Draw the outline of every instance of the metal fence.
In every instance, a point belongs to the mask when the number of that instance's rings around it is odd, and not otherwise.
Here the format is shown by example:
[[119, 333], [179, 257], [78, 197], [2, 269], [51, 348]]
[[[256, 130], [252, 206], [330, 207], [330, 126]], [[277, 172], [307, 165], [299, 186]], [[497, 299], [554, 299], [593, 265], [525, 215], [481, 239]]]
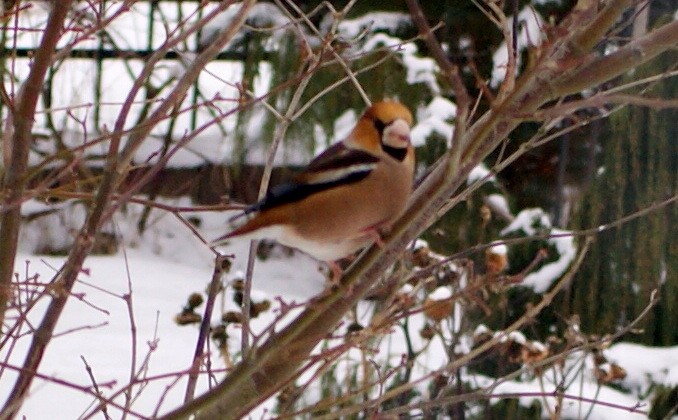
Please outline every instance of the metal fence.
[[[160, 48], [169, 37], [197, 22], [217, 6], [217, 2], [154, 0], [136, 1], [123, 12], [124, 2], [107, 0], [76, 3], [64, 38], [74, 40], [85, 30], [98, 25], [114, 13], [121, 13], [118, 17], [75, 45], [62, 44], [60, 53], [66, 56], [52, 67], [46, 81], [35, 124], [37, 137], [62, 137], [68, 132], [66, 143], [75, 132], [76, 142], [82, 141], [86, 133], [101, 132], [112, 125], [125, 96], [146, 60]], [[0, 38], [0, 66], [4, 89], [9, 100], [14, 97], [16, 90], [28, 73], [31, 58], [39, 44], [51, 2], [19, 2], [4, 10]], [[245, 49], [229, 48], [218, 55], [205, 74], [192, 88], [182, 107], [188, 110], [170, 123], [161, 125], [155, 135], [163, 136], [195, 129], [201, 122], [201, 113], [210, 112], [198, 106], [200, 102], [218, 96], [222, 98], [236, 98], [240, 64], [248, 56]], [[148, 110], [149, 103], [171, 83], [182, 67], [201, 47], [201, 42], [226, 21], [226, 17], [216, 19], [187, 38], [174, 48], [167, 50], [135, 102], [129, 121], [134, 125]], [[4, 100], [0, 105], [3, 118], [7, 116], [6, 104]], [[223, 75], [222, 82], [214, 83], [215, 74]], [[224, 122], [221, 132], [228, 128], [228, 122]], [[204, 115], [202, 119], [213, 118], [214, 114]]]

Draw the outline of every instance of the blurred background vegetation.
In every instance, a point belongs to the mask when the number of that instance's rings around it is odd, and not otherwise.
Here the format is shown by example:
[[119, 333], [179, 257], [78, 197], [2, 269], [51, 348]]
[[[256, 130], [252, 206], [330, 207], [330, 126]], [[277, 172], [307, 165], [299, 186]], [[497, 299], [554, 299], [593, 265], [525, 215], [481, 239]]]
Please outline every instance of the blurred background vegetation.
[[[505, 194], [514, 212], [530, 207], [540, 207], [550, 213], [554, 227], [574, 230], [587, 229], [611, 222], [669, 197], [678, 191], [678, 112], [674, 109], [656, 110], [637, 107], [627, 107], [620, 110], [614, 109], [609, 119], [596, 120], [528, 153], [498, 176], [498, 183], [486, 185], [465, 203], [451, 210], [424, 236], [437, 251], [451, 253], [497, 238], [506, 221], [496, 220], [486, 223], [480, 215], [485, 196], [498, 192]], [[678, 345], [678, 206], [673, 205], [599, 234], [574, 281], [533, 327], [534, 339], [545, 339], [554, 325], [561, 329], [574, 313], [580, 317], [582, 330], [591, 333], [613, 332], [630, 321], [647, 305], [651, 291], [658, 288], [662, 300], [641, 323], [639, 329], [625, 339], [652, 345]], [[451, 61], [463, 68], [473, 64], [481, 78], [490, 79], [492, 56], [502, 40], [500, 33], [470, 0], [420, 2], [431, 25], [443, 22], [444, 26], [435, 33], [449, 46], [448, 55]], [[430, 91], [406, 84], [396, 59], [358, 78], [372, 99], [395, 94], [414, 109], [430, 100]], [[523, 313], [524, 305], [539, 298], [528, 289], [517, 287], [510, 290], [502, 307], [516, 309], [496, 312], [485, 323], [499, 330]], [[349, 87], [323, 97], [317, 109], [361, 108], [361, 98]], [[573, 5], [574, 1], [545, 1], [532, 5], [546, 21], [557, 22]], [[386, 1], [378, 3], [357, 2], [348, 18], [376, 11], [408, 12], [402, 1]], [[675, 1], [649, 1], [648, 28], [665, 21], [676, 11]], [[530, 262], [539, 243], [510, 249], [511, 272], [519, 272]], [[676, 69], [678, 53], [673, 50], [637, 71], [648, 75]], [[417, 151], [422, 167], [432, 162], [444, 151], [444, 143], [431, 139]], [[522, 124], [511, 136], [506, 153], [515, 150], [536, 132], [537, 124]], [[673, 98], [678, 97], [678, 81], [674, 78], [653, 85], [651, 93], [656, 97]], [[309, 89], [310, 95], [344, 72], [337, 65], [334, 72], [323, 72]], [[464, 71], [466, 86], [473, 95], [479, 95], [478, 83], [472, 72]], [[508, 15], [530, 3], [521, 0], [519, 5], [507, 1], [503, 6]], [[416, 35], [414, 27], [405, 27], [393, 35], [405, 39]], [[619, 26], [617, 36], [632, 36], [633, 23]], [[331, 118], [322, 124], [331, 130], [332, 114], [313, 111], [313, 118]], [[300, 2], [305, 12], [315, 9], [321, 1]], [[583, 117], [608, 112], [610, 108], [592, 111]], [[417, 43], [423, 55], [427, 54], [425, 44]], [[473, 257], [482, 267], [483, 259], [480, 254]], [[332, 2], [338, 9], [348, 2]], [[497, 154], [485, 162], [491, 167]], [[481, 101], [480, 110], [487, 107], [487, 101]], [[309, 118], [299, 122], [306, 126]], [[278, 75], [281, 80], [290, 75]]]

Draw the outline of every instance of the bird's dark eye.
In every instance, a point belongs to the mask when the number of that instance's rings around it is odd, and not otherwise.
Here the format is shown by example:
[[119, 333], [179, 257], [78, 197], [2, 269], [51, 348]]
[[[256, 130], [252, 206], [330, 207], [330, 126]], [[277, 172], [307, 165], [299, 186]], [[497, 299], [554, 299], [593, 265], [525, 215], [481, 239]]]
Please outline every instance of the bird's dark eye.
[[375, 119], [374, 121], [374, 125], [378, 132], [380, 136], [382, 136], [385, 128], [386, 128], [386, 124], [382, 121], [378, 119]]

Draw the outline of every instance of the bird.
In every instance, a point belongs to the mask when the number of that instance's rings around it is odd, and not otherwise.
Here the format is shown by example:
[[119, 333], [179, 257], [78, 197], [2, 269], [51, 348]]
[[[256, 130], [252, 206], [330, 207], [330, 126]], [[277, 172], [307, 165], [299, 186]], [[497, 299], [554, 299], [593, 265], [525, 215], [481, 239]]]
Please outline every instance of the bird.
[[252, 239], [272, 239], [282, 244], [299, 250], [318, 260], [326, 262], [332, 271], [331, 281], [338, 281], [343, 273], [336, 262], [375, 242], [382, 244], [381, 233], [389, 229], [403, 212], [412, 190], [415, 166], [415, 155], [410, 136], [413, 120], [410, 110], [398, 101], [384, 100], [372, 105], [363, 113], [348, 136], [328, 148], [312, 160], [306, 168], [287, 182], [270, 189], [264, 198], [230, 219], [232, 230], [215, 240], [212, 244], [219, 244], [237, 237]]

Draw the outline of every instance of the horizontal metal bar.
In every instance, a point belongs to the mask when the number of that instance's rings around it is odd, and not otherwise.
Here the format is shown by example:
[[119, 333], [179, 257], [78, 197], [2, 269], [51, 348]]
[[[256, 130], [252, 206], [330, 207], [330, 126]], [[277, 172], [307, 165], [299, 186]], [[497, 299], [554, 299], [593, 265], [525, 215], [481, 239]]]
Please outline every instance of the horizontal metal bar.
[[[72, 49], [68, 57], [75, 58], [79, 58], [96, 60], [101, 59], [137, 59], [142, 60], [151, 56], [156, 51], [144, 50], [112, 50], [106, 49], [102, 50], [94, 49]], [[216, 56], [214, 60], [231, 61], [242, 61], [246, 59], [246, 54], [234, 51], [223, 51]], [[25, 48], [8, 49], [2, 51], [5, 56], [30, 57], [34, 54], [35, 49]], [[164, 59], [171, 60], [178, 60], [182, 55], [175, 51], [168, 51], [165, 55]], [[262, 61], [266, 61], [269, 55], [264, 53]]]

